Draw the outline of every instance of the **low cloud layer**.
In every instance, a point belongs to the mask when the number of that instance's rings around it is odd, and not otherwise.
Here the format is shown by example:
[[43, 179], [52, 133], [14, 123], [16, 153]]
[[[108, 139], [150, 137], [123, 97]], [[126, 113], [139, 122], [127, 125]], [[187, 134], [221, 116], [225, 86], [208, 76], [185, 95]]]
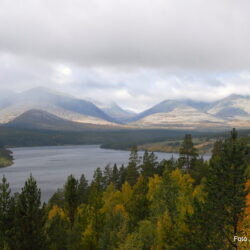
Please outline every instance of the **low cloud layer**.
[[62, 0], [35, 0], [17, 1], [1, 0], [0, 5], [0, 89], [10, 89], [19, 91], [38, 86], [45, 86], [67, 92], [80, 97], [101, 100], [113, 100], [125, 107], [139, 111], [167, 98], [190, 98], [206, 100], [214, 100], [232, 93], [250, 94], [250, 18], [249, 14], [250, 2], [246, 0], [224, 0], [218, 1], [192, 0], [188, 1], [174, 0], [135, 0], [131, 1], [119, 0], [74, 0], [70, 1]]

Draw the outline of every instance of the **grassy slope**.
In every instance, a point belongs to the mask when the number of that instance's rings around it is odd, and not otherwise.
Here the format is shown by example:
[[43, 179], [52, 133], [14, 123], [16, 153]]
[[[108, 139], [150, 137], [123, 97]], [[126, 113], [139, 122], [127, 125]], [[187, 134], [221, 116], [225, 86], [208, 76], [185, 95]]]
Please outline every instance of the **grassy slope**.
[[[179, 152], [179, 148], [181, 144], [182, 140], [170, 140], [168, 141], [152, 143], [141, 145], [140, 144], [139, 149], [144, 150], [152, 151], [157, 152], [164, 152], [177, 153]], [[200, 154], [210, 154], [214, 143], [216, 140], [215, 138], [211, 138], [203, 137], [201, 138], [194, 138], [193, 143], [194, 141], [195, 146]]]

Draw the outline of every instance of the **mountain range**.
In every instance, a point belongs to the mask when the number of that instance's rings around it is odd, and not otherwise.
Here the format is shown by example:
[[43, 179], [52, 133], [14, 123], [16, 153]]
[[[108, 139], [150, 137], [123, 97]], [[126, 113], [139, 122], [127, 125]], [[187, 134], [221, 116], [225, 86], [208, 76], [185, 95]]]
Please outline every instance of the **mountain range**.
[[226, 129], [234, 127], [241, 128], [250, 128], [250, 96], [236, 95], [234, 94], [220, 100], [213, 102], [200, 102], [189, 99], [177, 100], [165, 100], [154, 106], [138, 114], [132, 112], [124, 109], [115, 103], [104, 104], [96, 101], [89, 101], [77, 98], [63, 93], [57, 92], [44, 88], [36, 88], [20, 93], [7, 92], [5, 93], [0, 93], [0, 125], [9, 127], [30, 128], [52, 130], [64, 130], [79, 131], [89, 128], [152, 128], [175, 129], [196, 129], [200, 130], [217, 129]]

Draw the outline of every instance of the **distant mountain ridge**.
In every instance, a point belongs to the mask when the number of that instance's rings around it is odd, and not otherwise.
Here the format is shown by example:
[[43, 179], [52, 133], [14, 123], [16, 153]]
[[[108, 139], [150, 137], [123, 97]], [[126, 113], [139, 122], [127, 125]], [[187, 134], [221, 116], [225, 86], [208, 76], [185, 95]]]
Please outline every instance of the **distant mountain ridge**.
[[73, 97], [69, 95], [44, 88], [36, 88], [18, 94], [10, 92], [8, 97], [0, 95], [0, 124], [13, 127], [22, 127], [42, 129], [42, 128], [64, 130], [80, 130], [92, 126], [97, 126], [125, 128], [154, 128], [177, 129], [221, 129], [235, 127], [246, 128], [250, 128], [250, 96], [238, 95], [234, 94], [220, 100], [213, 102], [205, 102], [188, 99], [180, 100], [171, 99], [165, 100], [150, 108], [138, 114], [125, 110], [115, 103], [103, 104], [93, 101], [89, 101]]
[[11, 127], [20, 128], [33, 129], [48, 130], [73, 131], [71, 130], [78, 131], [82, 131], [86, 129], [101, 128], [105, 128], [105, 125], [96, 125], [89, 123], [80, 123], [60, 118], [52, 114], [45, 111], [39, 110], [34, 110], [36, 109], [32, 110], [29, 110], [25, 112], [13, 120], [11, 121], [6, 125], [4, 126]]
[[248, 128], [250, 127], [250, 96], [236, 95], [235, 94], [214, 102], [199, 102], [188, 99], [186, 100], [166, 100], [132, 118], [132, 124], [137, 127], [151, 127], [174, 128], [183, 127], [191, 129], [194, 129], [202, 127], [219, 128], [232, 127], [232, 126]]
[[95, 101], [94, 100], [94, 104], [97, 106], [105, 113], [109, 116], [116, 120], [117, 122], [122, 123], [126, 123], [130, 121], [130, 120], [137, 114], [133, 112], [122, 108], [114, 102], [113, 102], [106, 104]]
[[0, 109], [0, 123], [6, 124], [25, 112], [33, 109], [46, 111], [63, 119], [70, 120], [76, 122], [84, 123], [103, 124], [111, 124], [116, 121], [109, 116], [91, 102], [76, 98], [49, 90], [44, 88], [35, 88], [22, 93], [17, 95], [13, 98], [9, 99], [8, 105], [6, 105]]

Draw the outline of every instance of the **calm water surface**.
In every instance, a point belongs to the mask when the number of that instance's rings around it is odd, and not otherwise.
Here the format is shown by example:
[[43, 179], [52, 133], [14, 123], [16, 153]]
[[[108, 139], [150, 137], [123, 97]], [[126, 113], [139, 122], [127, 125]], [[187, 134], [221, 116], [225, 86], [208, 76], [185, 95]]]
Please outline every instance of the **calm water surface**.
[[[57, 189], [63, 187], [67, 177], [71, 174], [78, 178], [83, 174], [84, 174], [89, 181], [92, 177], [94, 170], [98, 167], [104, 168], [107, 164], [111, 164], [111, 167], [115, 162], [119, 166], [128, 162], [129, 152], [127, 151], [103, 149], [96, 145], [86, 145], [82, 146], [59, 146], [37, 147], [11, 148], [14, 158], [14, 164], [11, 166], [0, 170], [0, 176], [5, 175], [9, 182], [12, 190], [14, 192], [20, 191], [25, 181], [29, 176], [32, 173], [42, 191], [42, 199], [47, 201]], [[167, 159], [171, 158], [173, 154], [171, 153], [156, 153], [158, 160]], [[178, 156], [174, 154], [174, 158]]]

